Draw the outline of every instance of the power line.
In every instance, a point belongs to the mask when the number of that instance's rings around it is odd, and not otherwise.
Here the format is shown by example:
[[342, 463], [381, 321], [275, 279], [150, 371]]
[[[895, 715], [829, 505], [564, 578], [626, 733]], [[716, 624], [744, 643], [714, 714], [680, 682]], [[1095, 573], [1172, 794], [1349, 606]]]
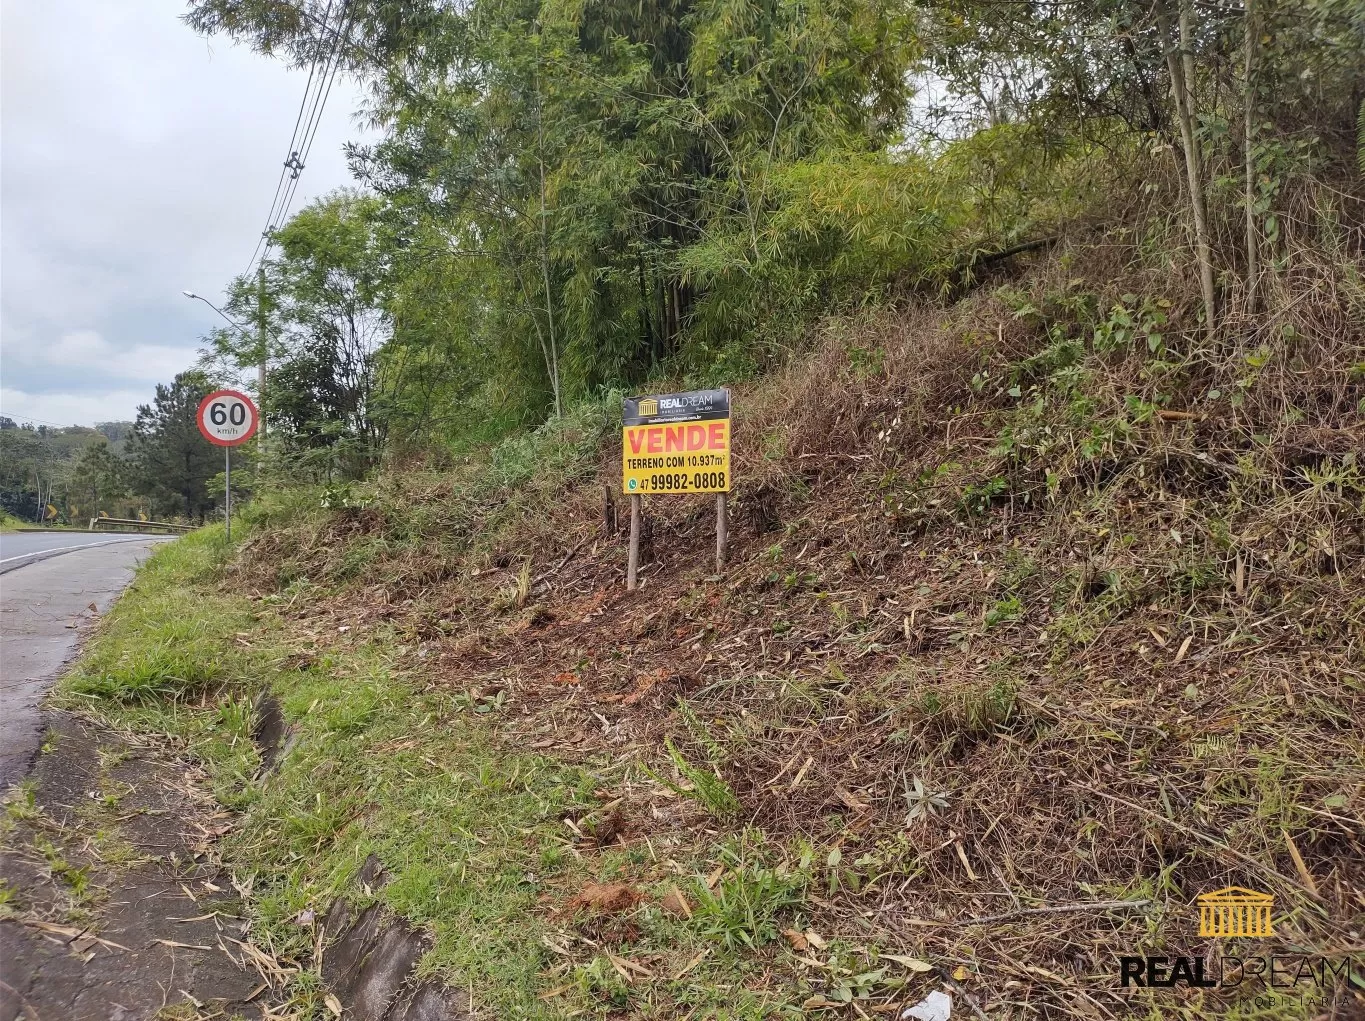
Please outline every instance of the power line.
[[293, 175], [281, 208], [278, 220], [281, 224], [286, 220], [298, 188], [299, 174], [311, 155], [311, 149], [321, 122], [322, 115], [341, 61], [341, 47], [344, 34], [349, 34], [349, 22], [344, 18], [345, 4], [343, 0], [341, 28], [344, 32], [334, 33], [332, 47], [323, 70], [325, 84], [320, 84], [315, 97], [314, 107], [304, 131], [305, 140], [302, 149], [302, 159]]
[[[294, 144], [298, 136], [299, 128], [316, 69], [316, 57], [310, 62], [309, 74], [289, 144], [290, 158], [284, 162], [271, 203], [267, 219], [267, 228], [262, 231], [248, 264], [248, 269], [244, 275], [248, 275], [268, 235], [269, 227], [274, 220], [275, 212], [286, 178], [286, 171], [291, 169], [295, 154]], [[298, 170], [294, 169], [296, 176]]]
[[[323, 51], [326, 44], [322, 37], [309, 65], [309, 73], [287, 150], [265, 225], [257, 242], [243, 276], [249, 276], [258, 260], [270, 247], [270, 235], [273, 229], [284, 221], [302, 172], [306, 164], [336, 68], [333, 62], [340, 47], [340, 36], [329, 24], [333, 0], [329, 0], [320, 25], [332, 36], [331, 47]], [[318, 74], [320, 57], [325, 51], [326, 55], [322, 62], [322, 74]], [[343, 14], [348, 0], [342, 0]]]
[[[308, 104], [318, 63], [316, 52], [309, 64], [309, 73], [287, 149], [289, 155], [283, 162], [266, 220], [266, 224], [259, 236], [243, 276], [248, 276], [254, 267], [257, 257], [262, 254], [262, 247], [268, 249], [269, 234], [276, 221], [276, 212], [290, 172], [296, 179], [302, 167], [298, 165], [296, 144], [299, 136], [299, 127], [303, 119], [304, 111]], [[330, 0], [326, 14], [330, 14], [331, 5]]]
[[18, 424], [25, 423], [34, 424], [34, 423], [62, 429], [77, 428], [76, 426], [53, 422], [30, 416], [20, 416], [0, 415], [0, 417], [5, 417]]

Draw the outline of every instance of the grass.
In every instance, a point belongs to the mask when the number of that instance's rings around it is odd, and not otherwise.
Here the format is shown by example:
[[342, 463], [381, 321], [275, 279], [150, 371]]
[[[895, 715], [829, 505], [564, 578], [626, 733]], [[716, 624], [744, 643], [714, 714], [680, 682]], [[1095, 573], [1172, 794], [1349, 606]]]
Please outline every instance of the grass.
[[0, 510], [0, 532], [11, 532], [31, 530], [61, 530], [73, 528], [80, 529], [81, 525], [69, 525], [56, 522], [50, 522], [36, 523], [16, 516], [6, 511]]
[[[502, 746], [477, 713], [462, 712], [461, 695], [413, 683], [410, 634], [381, 622], [365, 628], [317, 622], [303, 629], [286, 624], [278, 597], [249, 598], [224, 583], [225, 549], [220, 531], [210, 527], [157, 550], [60, 690], [62, 701], [120, 726], [168, 734], [209, 765], [219, 800], [242, 813], [241, 822], [219, 847], [224, 859], [252, 892], [252, 939], [307, 968], [314, 937], [295, 921], [308, 908], [320, 915], [336, 896], [379, 900], [432, 933], [422, 969], [474, 990], [478, 1001], [501, 1017], [560, 1018], [569, 1002], [596, 1015], [619, 1002], [666, 998], [660, 989], [623, 981], [607, 957], [563, 962], [549, 946], [579, 940], [579, 929], [545, 905], [566, 901], [587, 883], [610, 880], [648, 889], [664, 883], [658, 862], [642, 852], [584, 854], [563, 818], [586, 818], [602, 804], [602, 789], [628, 780], [630, 767], [608, 761], [575, 764]], [[799, 884], [755, 868], [727, 877], [714, 893], [702, 883], [694, 919], [680, 924], [648, 906], [638, 909], [647, 932], [639, 946], [656, 960], [672, 955], [672, 971], [715, 938], [756, 946], [772, 942], [776, 914], [799, 903]], [[750, 967], [733, 955], [720, 954], [691, 969], [685, 982], [663, 986], [692, 1003], [726, 1007], [717, 1016], [760, 1018], [772, 996], [719, 995], [711, 986], [742, 978]], [[279, 698], [295, 735], [279, 773], [256, 779], [259, 759], [248, 738], [250, 700], [267, 687]], [[369, 897], [355, 889], [354, 877], [373, 854], [391, 879]], [[306, 973], [293, 986], [295, 1007], [320, 1006], [321, 986]], [[541, 994], [564, 985], [548, 1002]]]

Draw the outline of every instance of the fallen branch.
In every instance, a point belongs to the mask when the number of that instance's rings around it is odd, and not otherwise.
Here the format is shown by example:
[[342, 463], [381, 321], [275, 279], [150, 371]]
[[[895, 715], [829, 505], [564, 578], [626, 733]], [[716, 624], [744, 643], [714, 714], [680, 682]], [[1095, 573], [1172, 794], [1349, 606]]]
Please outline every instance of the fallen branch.
[[1078, 902], [1033, 908], [1022, 908], [999, 914], [976, 917], [957, 922], [944, 923], [949, 924], [967, 925], [991, 923], [1026, 916], [1109, 910], [1133, 910], [1149, 906], [1153, 903], [1149, 898], [1139, 900], [1116, 900], [1092, 902]]
[[[1110, 910], [1131, 910], [1146, 907], [1154, 903], [1149, 899], [1135, 900], [1121, 900], [1077, 902], [1033, 908], [1021, 908], [1004, 913], [960, 919], [907, 919], [906, 924], [925, 927], [965, 926], [992, 923], [1027, 916]], [[954, 841], [950, 841], [941, 846], [947, 846]]]
[[97, 936], [90, 932], [88, 927], [80, 928], [52, 923], [30, 916], [26, 916], [19, 919], [23, 924], [53, 935], [66, 937], [66, 941], [68, 945], [75, 942], [83, 937], [90, 939], [107, 948], [120, 950], [132, 953], [131, 949], [118, 943]]
[[582, 549], [594, 535], [587, 535], [578, 543], [552, 568], [533, 579], [529, 587], [533, 589], [562, 570], [569, 560]]
[[947, 984], [955, 991], [970, 1008], [980, 1021], [990, 1021], [975, 997], [956, 979], [946, 967], [936, 965], [935, 970], [943, 980]]

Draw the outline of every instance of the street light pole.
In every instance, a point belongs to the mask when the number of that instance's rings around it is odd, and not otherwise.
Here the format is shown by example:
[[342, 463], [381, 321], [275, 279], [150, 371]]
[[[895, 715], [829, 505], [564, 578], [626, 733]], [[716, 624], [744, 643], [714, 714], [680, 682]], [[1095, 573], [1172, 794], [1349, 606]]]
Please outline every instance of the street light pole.
[[258, 323], [257, 323], [260, 358], [258, 369], [258, 397], [261, 405], [260, 416], [260, 444], [263, 451], [266, 440], [266, 419], [264, 411], [264, 395], [266, 384], [268, 351], [266, 329], [265, 298], [265, 271], [263, 262], [258, 268], [257, 294], [258, 300]]
[[[266, 419], [263, 407], [267, 372], [267, 359], [268, 353], [265, 319], [265, 275], [263, 265], [258, 272], [258, 319], [256, 339], [260, 349], [260, 359], [258, 367], [258, 398], [261, 404], [259, 425], [260, 443], [264, 446], [266, 431]], [[188, 290], [181, 291], [188, 298], [201, 301], [207, 305], [232, 326], [245, 336], [251, 336], [245, 326], [233, 320], [220, 308], [203, 296]]]

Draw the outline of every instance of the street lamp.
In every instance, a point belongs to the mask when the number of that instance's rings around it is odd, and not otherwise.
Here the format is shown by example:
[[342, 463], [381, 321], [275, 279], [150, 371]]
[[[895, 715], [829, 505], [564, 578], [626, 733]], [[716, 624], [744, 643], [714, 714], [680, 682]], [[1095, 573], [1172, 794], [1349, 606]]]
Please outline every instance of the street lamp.
[[[258, 328], [257, 340], [260, 345], [261, 356], [258, 368], [258, 396], [263, 401], [267, 372], [267, 349], [263, 318]], [[206, 298], [190, 290], [181, 290], [187, 298], [205, 303], [227, 322], [246, 336], [250, 336], [246, 327], [230, 318], [225, 312]], [[259, 424], [260, 442], [264, 445], [266, 434], [266, 419], [264, 410], [260, 408], [260, 420]], [[263, 273], [260, 278], [260, 294], [263, 302], [264, 278]]]
[[229, 318], [221, 309], [206, 298], [191, 291], [182, 289], [182, 293], [188, 298], [204, 302], [224, 319], [234, 327], [246, 333], [246, 327]]

